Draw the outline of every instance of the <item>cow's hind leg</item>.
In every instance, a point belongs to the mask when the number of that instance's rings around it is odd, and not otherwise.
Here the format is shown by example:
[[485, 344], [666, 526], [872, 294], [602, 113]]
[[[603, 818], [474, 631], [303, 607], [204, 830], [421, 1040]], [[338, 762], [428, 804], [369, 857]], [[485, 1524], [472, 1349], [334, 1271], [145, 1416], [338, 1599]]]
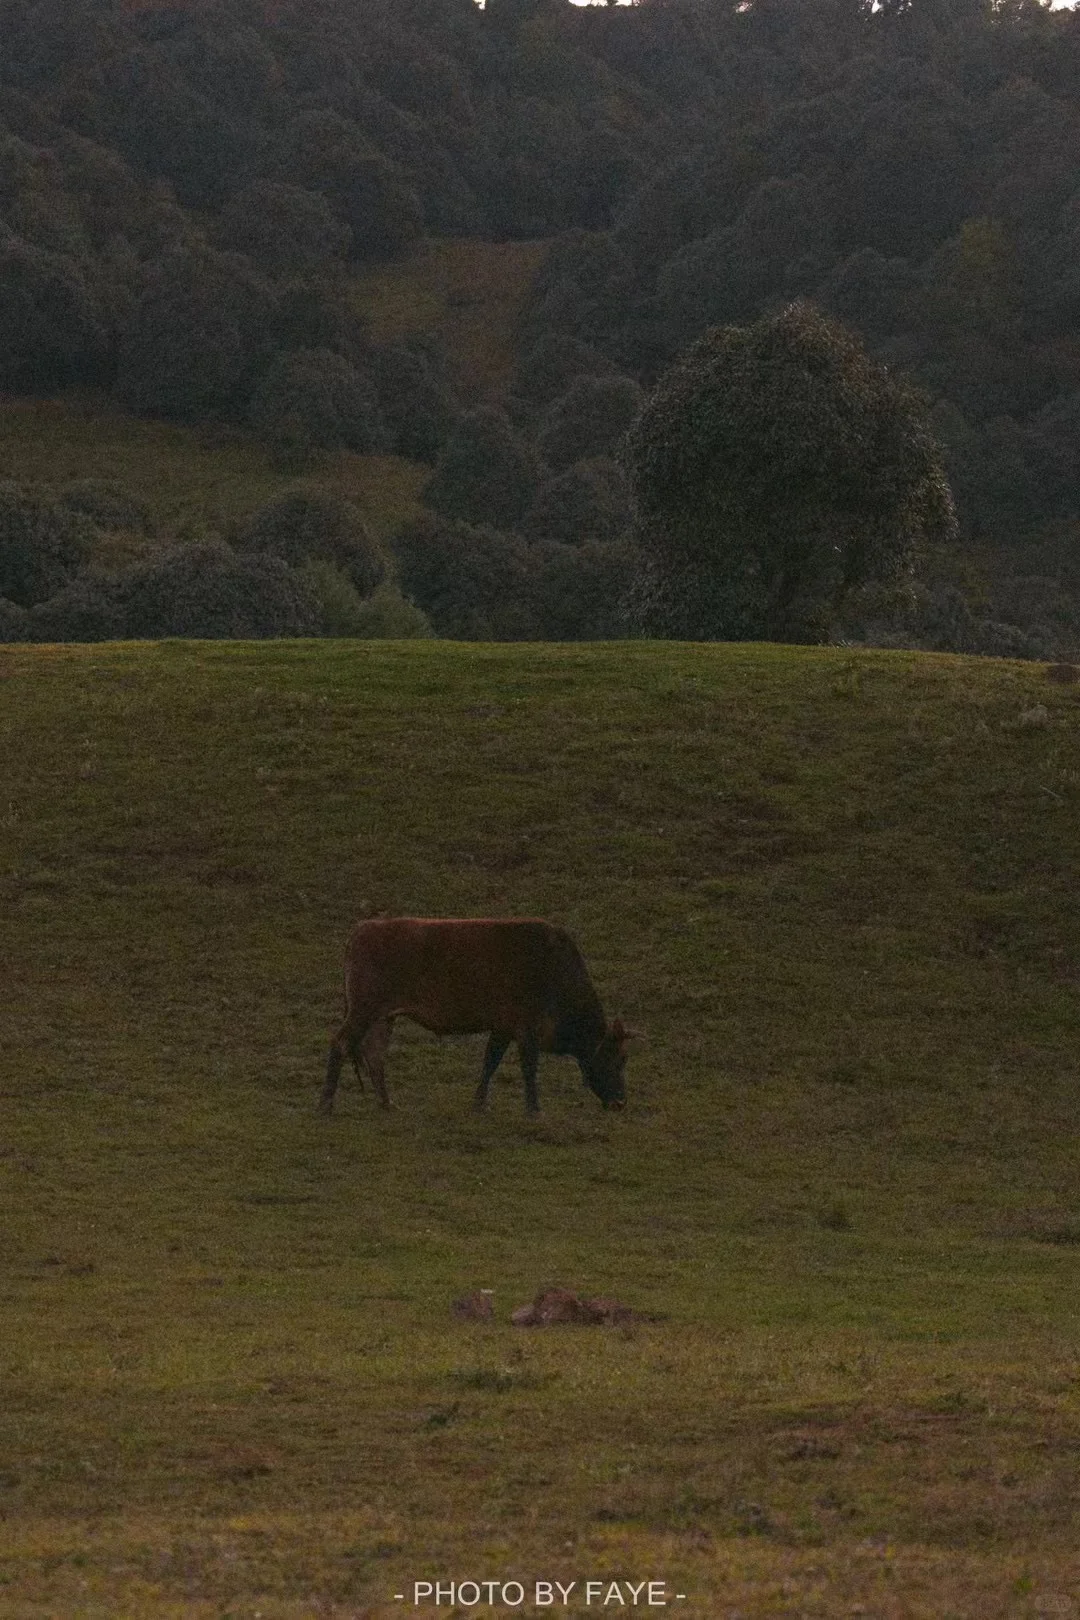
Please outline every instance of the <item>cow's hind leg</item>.
[[370, 1075], [381, 1106], [386, 1110], [392, 1107], [385, 1081], [385, 1060], [390, 1040], [393, 1022], [393, 1018], [383, 1018], [372, 1024], [360, 1044], [360, 1055]]
[[540, 1111], [537, 1077], [539, 1052], [539, 1043], [536, 1034], [531, 1031], [525, 1031], [517, 1037], [521, 1066], [524, 1082], [526, 1111], [532, 1115]]
[[489, 1089], [492, 1078], [513, 1037], [502, 1033], [492, 1032], [486, 1047], [481, 1076], [474, 1098], [474, 1107], [476, 1111], [482, 1111], [487, 1107]]
[[[331, 1113], [345, 1057], [349, 1057], [361, 1091], [364, 1087], [360, 1058], [365, 1054], [367, 1043], [372, 1032], [370, 1028], [366, 1031], [347, 1020], [332, 1040], [328, 1056], [325, 1079], [320, 1101], [320, 1110], [327, 1114]], [[381, 1100], [385, 1092], [385, 1086], [379, 1092]], [[381, 1082], [376, 1081], [377, 1091]]]

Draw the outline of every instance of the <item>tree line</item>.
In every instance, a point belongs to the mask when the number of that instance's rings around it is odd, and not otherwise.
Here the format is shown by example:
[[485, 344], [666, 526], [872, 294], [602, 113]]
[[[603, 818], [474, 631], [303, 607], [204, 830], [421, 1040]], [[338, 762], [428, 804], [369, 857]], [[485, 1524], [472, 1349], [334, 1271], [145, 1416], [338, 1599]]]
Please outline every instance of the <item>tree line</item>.
[[[429, 516], [394, 539], [392, 565], [405, 591], [441, 634], [614, 634], [648, 595], [624, 433], [669, 367], [711, 328], [750, 330], [792, 306], [813, 308], [861, 341], [870, 357], [921, 385], [955, 504], [955, 527], [922, 547], [920, 599], [864, 596], [847, 633], [1034, 654], [1071, 645], [1080, 624], [1080, 349], [1080, 17], [1030, 0], [762, 0], [645, 0], [632, 7], [576, 7], [554, 0], [336, 0], [268, 6], [249, 0], [134, 10], [110, 0], [0, 0], [0, 388], [20, 394], [88, 384], [138, 412], [184, 422], [235, 422], [259, 435], [282, 467], [303, 475], [321, 449], [387, 450], [430, 463]], [[355, 309], [349, 283], [357, 268], [411, 253], [425, 234], [553, 238], [521, 327], [514, 373], [502, 397], [464, 401], [447, 357], [432, 340], [376, 344]], [[7, 623], [43, 605], [14, 595]], [[731, 634], [731, 612], [698, 628]]]

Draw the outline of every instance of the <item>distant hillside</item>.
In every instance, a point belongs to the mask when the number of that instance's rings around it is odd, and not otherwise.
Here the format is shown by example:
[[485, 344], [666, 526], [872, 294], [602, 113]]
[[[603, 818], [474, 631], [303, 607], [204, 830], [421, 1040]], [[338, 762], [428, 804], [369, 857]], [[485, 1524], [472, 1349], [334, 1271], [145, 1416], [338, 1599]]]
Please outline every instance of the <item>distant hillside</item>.
[[372, 336], [378, 341], [391, 341], [419, 333], [432, 334], [443, 344], [454, 377], [464, 397], [474, 401], [499, 393], [509, 385], [520, 343], [520, 327], [531, 296], [533, 279], [551, 246], [550, 241], [493, 243], [474, 240], [432, 240], [427, 241], [410, 259], [373, 270], [357, 280], [357, 304], [371, 324]]
[[[500, 533], [502, 577], [519, 578], [520, 547], [627, 541], [630, 512], [613, 456], [624, 422], [577, 415], [581, 379], [613, 374], [628, 401], [711, 324], [747, 324], [801, 297], [821, 306], [927, 392], [958, 510], [959, 552], [923, 561], [932, 606], [918, 633], [924, 645], [993, 650], [1003, 638], [972, 633], [971, 622], [1006, 625], [1006, 644], [1034, 655], [1073, 651], [1080, 642], [1080, 291], [1080, 14], [1071, 9], [942, 0], [768, 0], [704, 8], [693, 0], [581, 8], [558, 0], [318, 0], [120, 7], [74, 0], [0, 1], [0, 390], [19, 398], [87, 390], [146, 420], [255, 434], [276, 467], [307, 468], [339, 452], [454, 465], [428, 492], [441, 520]], [[568, 598], [585, 590], [581, 560], [558, 556]], [[522, 601], [521, 622], [546, 635], [552, 623]], [[481, 402], [506, 420], [465, 421]]]

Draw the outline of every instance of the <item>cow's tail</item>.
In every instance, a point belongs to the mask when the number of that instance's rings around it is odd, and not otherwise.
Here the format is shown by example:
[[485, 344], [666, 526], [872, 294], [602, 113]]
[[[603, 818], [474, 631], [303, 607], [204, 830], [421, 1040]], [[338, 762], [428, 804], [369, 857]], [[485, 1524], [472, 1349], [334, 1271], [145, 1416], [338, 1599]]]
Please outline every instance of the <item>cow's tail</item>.
[[332, 1040], [327, 1059], [325, 1078], [319, 1105], [321, 1112], [328, 1114], [332, 1113], [333, 1104], [345, 1056], [350, 1047], [349, 1034], [349, 1026], [346, 1022]]

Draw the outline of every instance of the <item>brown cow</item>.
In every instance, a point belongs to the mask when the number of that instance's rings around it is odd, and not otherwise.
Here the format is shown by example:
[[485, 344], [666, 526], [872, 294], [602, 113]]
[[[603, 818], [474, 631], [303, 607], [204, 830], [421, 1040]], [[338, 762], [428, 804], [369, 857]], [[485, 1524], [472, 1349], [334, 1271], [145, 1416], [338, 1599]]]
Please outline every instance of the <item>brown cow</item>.
[[623, 1073], [629, 1036], [619, 1019], [608, 1025], [580, 953], [565, 929], [537, 919], [482, 919], [375, 918], [358, 922], [349, 938], [345, 958], [346, 1020], [331, 1043], [321, 1101], [322, 1111], [330, 1113], [346, 1052], [362, 1087], [361, 1059], [369, 1071], [382, 1107], [390, 1106], [383, 1070], [394, 1017], [406, 1016], [437, 1034], [488, 1032], [489, 1036], [474, 1106], [485, 1107], [491, 1080], [510, 1042], [517, 1041], [524, 1080], [526, 1111], [538, 1113], [537, 1067], [540, 1050], [575, 1056], [587, 1084], [608, 1109], [625, 1106]]

